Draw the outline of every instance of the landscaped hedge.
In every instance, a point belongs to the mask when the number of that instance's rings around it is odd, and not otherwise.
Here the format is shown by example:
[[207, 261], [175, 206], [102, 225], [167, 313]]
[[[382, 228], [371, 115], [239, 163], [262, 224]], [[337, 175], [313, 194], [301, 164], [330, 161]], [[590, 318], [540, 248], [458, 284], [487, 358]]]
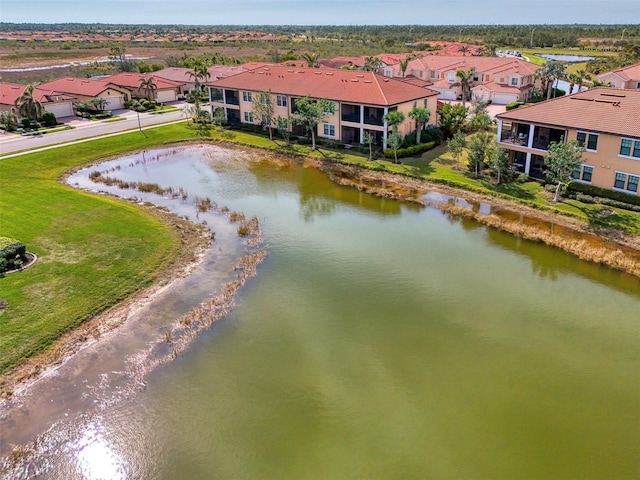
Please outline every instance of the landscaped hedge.
[[572, 182], [568, 188], [568, 194], [574, 198], [585, 203], [597, 203], [635, 211], [640, 211], [640, 196], [625, 193], [576, 182]]
[[414, 156], [422, 153], [431, 149], [435, 147], [436, 142], [432, 141], [427, 143], [422, 143], [405, 148], [398, 149], [395, 153], [393, 149], [387, 148], [384, 152], [385, 158], [394, 158], [397, 156], [399, 158]]
[[505, 106], [506, 111], [507, 111], [518, 108], [524, 105], [526, 103], [521, 101], [516, 101], [510, 103]]
[[26, 259], [26, 245], [23, 243], [11, 238], [4, 237], [0, 237], [0, 273], [17, 268], [21, 267]]

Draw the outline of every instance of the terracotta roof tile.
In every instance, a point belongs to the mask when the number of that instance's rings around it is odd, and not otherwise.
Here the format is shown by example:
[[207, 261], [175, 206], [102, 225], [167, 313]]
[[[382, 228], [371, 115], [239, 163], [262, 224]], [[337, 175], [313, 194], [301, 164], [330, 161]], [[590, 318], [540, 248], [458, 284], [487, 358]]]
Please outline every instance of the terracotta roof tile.
[[314, 98], [327, 98], [331, 100], [383, 106], [390, 106], [438, 94], [437, 92], [378, 75], [371, 72], [330, 69], [296, 68], [277, 66], [259, 68], [209, 83], [210, 86], [256, 91], [263, 91], [270, 90], [275, 94], [284, 94], [302, 97], [309, 95]]
[[608, 88], [601, 87], [539, 103], [527, 107], [523, 107], [497, 115], [499, 119], [534, 123], [553, 126], [566, 127], [640, 138], [640, 124], [639, 120], [640, 104], [640, 91]]
[[[153, 75], [145, 74], [131, 73], [127, 72], [123, 72], [118, 74], [110, 76], [104, 79], [116, 85], [128, 88], [139, 88], [142, 80], [146, 80]], [[174, 81], [159, 77], [156, 77], [156, 86], [158, 90], [169, 89], [174, 89], [185, 82], [179, 81]]]
[[107, 80], [82, 79], [71, 77], [66, 77], [49, 82], [45, 82], [37, 86], [41, 89], [48, 90], [75, 95], [92, 96], [96, 96], [110, 88], [118, 87], [116, 85]]

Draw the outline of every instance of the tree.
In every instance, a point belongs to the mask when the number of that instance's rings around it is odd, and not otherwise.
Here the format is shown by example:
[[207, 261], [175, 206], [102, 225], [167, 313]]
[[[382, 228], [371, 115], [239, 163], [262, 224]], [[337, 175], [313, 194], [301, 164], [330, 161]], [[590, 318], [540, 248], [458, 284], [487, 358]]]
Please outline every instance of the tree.
[[114, 44], [109, 47], [108, 56], [109, 60], [115, 65], [119, 67], [120, 71], [126, 72], [131, 70], [131, 62], [128, 61], [126, 57], [126, 49], [124, 45], [118, 44]]
[[548, 101], [551, 97], [554, 81], [564, 76], [565, 72], [565, 66], [559, 62], [551, 60], [548, 60], [541, 68], [537, 70], [534, 76], [536, 79], [540, 79], [543, 92], [546, 92], [546, 97]]
[[374, 137], [370, 132], [366, 131], [363, 134], [363, 142], [369, 146], [369, 156], [368, 160], [372, 160], [372, 145], [374, 141]]
[[409, 113], [409, 117], [416, 121], [416, 144], [420, 144], [420, 138], [421, 132], [424, 127], [429, 120], [431, 113], [428, 109], [421, 107], [415, 106]]
[[381, 59], [375, 56], [365, 57], [365, 64], [364, 62], [363, 70], [367, 71], [378, 72], [382, 66], [383, 63]]
[[469, 169], [475, 172], [475, 176], [477, 179], [491, 153], [491, 148], [493, 141], [493, 135], [487, 132], [480, 132], [472, 137], [468, 144], [468, 161]]
[[494, 123], [492, 118], [486, 113], [481, 113], [473, 116], [468, 123], [468, 127], [473, 131], [484, 130], [489, 130]]
[[95, 110], [100, 112], [104, 111], [108, 103], [109, 102], [105, 99], [101, 97], [94, 97], [87, 101], [87, 103], [88, 103], [95, 108]]
[[139, 86], [139, 89], [144, 92], [145, 97], [149, 100], [153, 100], [154, 99], [157, 88], [153, 77], [150, 76], [146, 78], [141, 78]]
[[572, 180], [572, 173], [579, 168], [583, 161], [582, 154], [585, 150], [584, 146], [581, 146], [575, 139], [568, 142], [552, 142], [549, 147], [548, 153], [544, 156], [545, 169], [544, 173], [549, 181], [557, 184], [554, 196], [552, 201], [557, 203], [562, 186], [569, 184]]
[[220, 126], [224, 125], [227, 121], [226, 113], [225, 112], [224, 108], [220, 107], [216, 107], [218, 108], [215, 108], [213, 113], [212, 122], [214, 125]]
[[399, 59], [399, 65], [401, 73], [401, 77], [405, 79], [406, 69], [407, 71], [409, 61], [413, 58], [410, 54], [403, 59]]
[[291, 128], [293, 124], [292, 118], [288, 116], [284, 117], [278, 116], [276, 120], [276, 127], [279, 133], [285, 141], [287, 147], [290, 145]]
[[317, 125], [328, 116], [333, 114], [335, 110], [334, 103], [326, 99], [315, 100], [307, 96], [296, 100], [295, 103], [297, 110], [293, 117], [294, 123], [303, 125], [310, 131], [312, 140], [312, 149], [315, 150], [316, 148], [315, 138]]
[[193, 65], [192, 70], [187, 72], [187, 74], [190, 78], [194, 80], [195, 88], [197, 90], [201, 90], [201, 84], [207, 81], [211, 76], [206, 63], [204, 60], [198, 59]]
[[397, 131], [393, 131], [387, 138], [387, 142], [390, 148], [392, 148], [394, 152], [394, 163], [399, 163], [397, 156], [397, 152], [398, 148], [402, 145], [403, 140], [403, 136]]
[[24, 118], [28, 118], [29, 120], [36, 121], [40, 116], [43, 110], [42, 104], [38, 100], [33, 97], [34, 85], [30, 84], [25, 89], [21, 95], [15, 100], [14, 104], [20, 116]]
[[393, 132], [398, 132], [398, 126], [405, 120], [405, 116], [403, 112], [397, 110], [393, 110], [384, 115], [383, 119], [391, 128]]
[[461, 129], [466, 120], [468, 112], [468, 108], [460, 104], [453, 104], [447, 103], [442, 106], [438, 112], [439, 114], [439, 126], [442, 128], [445, 138], [451, 138], [451, 136]]
[[498, 147], [495, 147], [491, 150], [491, 154], [489, 156], [489, 166], [493, 171], [496, 176], [496, 184], [499, 185], [501, 184], [503, 176], [508, 172], [508, 154], [506, 149]]
[[475, 73], [475, 66], [466, 71], [460, 69], [456, 71], [456, 76], [460, 81], [453, 85], [459, 85], [461, 89], [462, 93], [462, 105], [465, 106], [470, 93], [471, 85], [473, 82], [473, 77]]
[[460, 158], [463, 150], [467, 145], [466, 138], [463, 132], [457, 131], [447, 142], [447, 151], [453, 156], [456, 161], [456, 167], [458, 170], [460, 169], [459, 164]]
[[10, 132], [15, 131], [17, 127], [17, 117], [13, 111], [5, 111], [0, 113], [0, 125], [5, 131]]
[[458, 48], [458, 52], [464, 53], [463, 54], [463, 56], [466, 56], [466, 53], [470, 52], [470, 48], [468, 46], [464, 45], [463, 45]]
[[318, 59], [319, 61], [319, 55], [316, 53], [305, 53], [302, 55], [302, 59], [306, 61], [309, 67], [314, 68], [319, 68], [320, 66]]
[[271, 90], [261, 92], [253, 98], [252, 107], [253, 112], [260, 120], [260, 122], [263, 127], [268, 129], [270, 140], [273, 140], [272, 130], [274, 122], [275, 110], [273, 99], [271, 94]]

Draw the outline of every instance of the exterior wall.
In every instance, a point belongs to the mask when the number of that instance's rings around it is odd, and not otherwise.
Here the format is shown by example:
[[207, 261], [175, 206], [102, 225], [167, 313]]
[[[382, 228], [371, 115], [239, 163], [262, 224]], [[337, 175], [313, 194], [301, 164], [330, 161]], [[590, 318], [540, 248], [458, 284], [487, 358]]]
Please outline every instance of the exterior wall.
[[[614, 185], [617, 172], [640, 176], [640, 158], [620, 155], [621, 140], [628, 137], [617, 136], [601, 133], [599, 133], [596, 151], [585, 151], [583, 155], [584, 160], [583, 164], [593, 167], [593, 175], [590, 184], [599, 187], [617, 190]], [[576, 139], [579, 130], [569, 130], [568, 135], [569, 140]], [[623, 189], [624, 192], [634, 194]], [[639, 191], [634, 193], [638, 195]]]
[[600, 75], [597, 77], [602, 81], [611, 83], [611, 86], [618, 88], [627, 88], [626, 83], [627, 83], [623, 78], [616, 74], [611, 72], [606, 74]]

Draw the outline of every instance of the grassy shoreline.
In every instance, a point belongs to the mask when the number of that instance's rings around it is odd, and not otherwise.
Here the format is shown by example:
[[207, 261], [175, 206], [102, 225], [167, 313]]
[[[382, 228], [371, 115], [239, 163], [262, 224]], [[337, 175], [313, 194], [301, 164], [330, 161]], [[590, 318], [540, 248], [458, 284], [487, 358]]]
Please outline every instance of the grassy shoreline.
[[[518, 191], [496, 189], [488, 183], [476, 180], [455, 169], [442, 147], [399, 165], [383, 161], [368, 161], [364, 155], [329, 150], [311, 151], [308, 147], [297, 145], [285, 148], [263, 136], [239, 132], [214, 132], [209, 136], [181, 123], [146, 130], [146, 137], [134, 132], [0, 160], [0, 209], [3, 213], [0, 226], [1, 234], [20, 239], [40, 258], [37, 265], [21, 273], [0, 278], [3, 297], [10, 305], [0, 317], [0, 376], [10, 372], [27, 361], [51, 350], [61, 336], [145, 288], [167, 277], [193, 245], [185, 242], [183, 229], [171, 225], [156, 212], [109, 197], [78, 191], [60, 182], [68, 172], [86, 165], [139, 150], [196, 141], [263, 149], [292, 158], [308, 158], [320, 163], [346, 165], [421, 182], [425, 189], [438, 184], [510, 202], [520, 207], [524, 206], [548, 216], [563, 215], [558, 219], [589, 230], [588, 206], [570, 202], [556, 206], [550, 206], [538, 184], [518, 186]], [[640, 230], [640, 215], [629, 214], [632, 218], [630, 234]]]

